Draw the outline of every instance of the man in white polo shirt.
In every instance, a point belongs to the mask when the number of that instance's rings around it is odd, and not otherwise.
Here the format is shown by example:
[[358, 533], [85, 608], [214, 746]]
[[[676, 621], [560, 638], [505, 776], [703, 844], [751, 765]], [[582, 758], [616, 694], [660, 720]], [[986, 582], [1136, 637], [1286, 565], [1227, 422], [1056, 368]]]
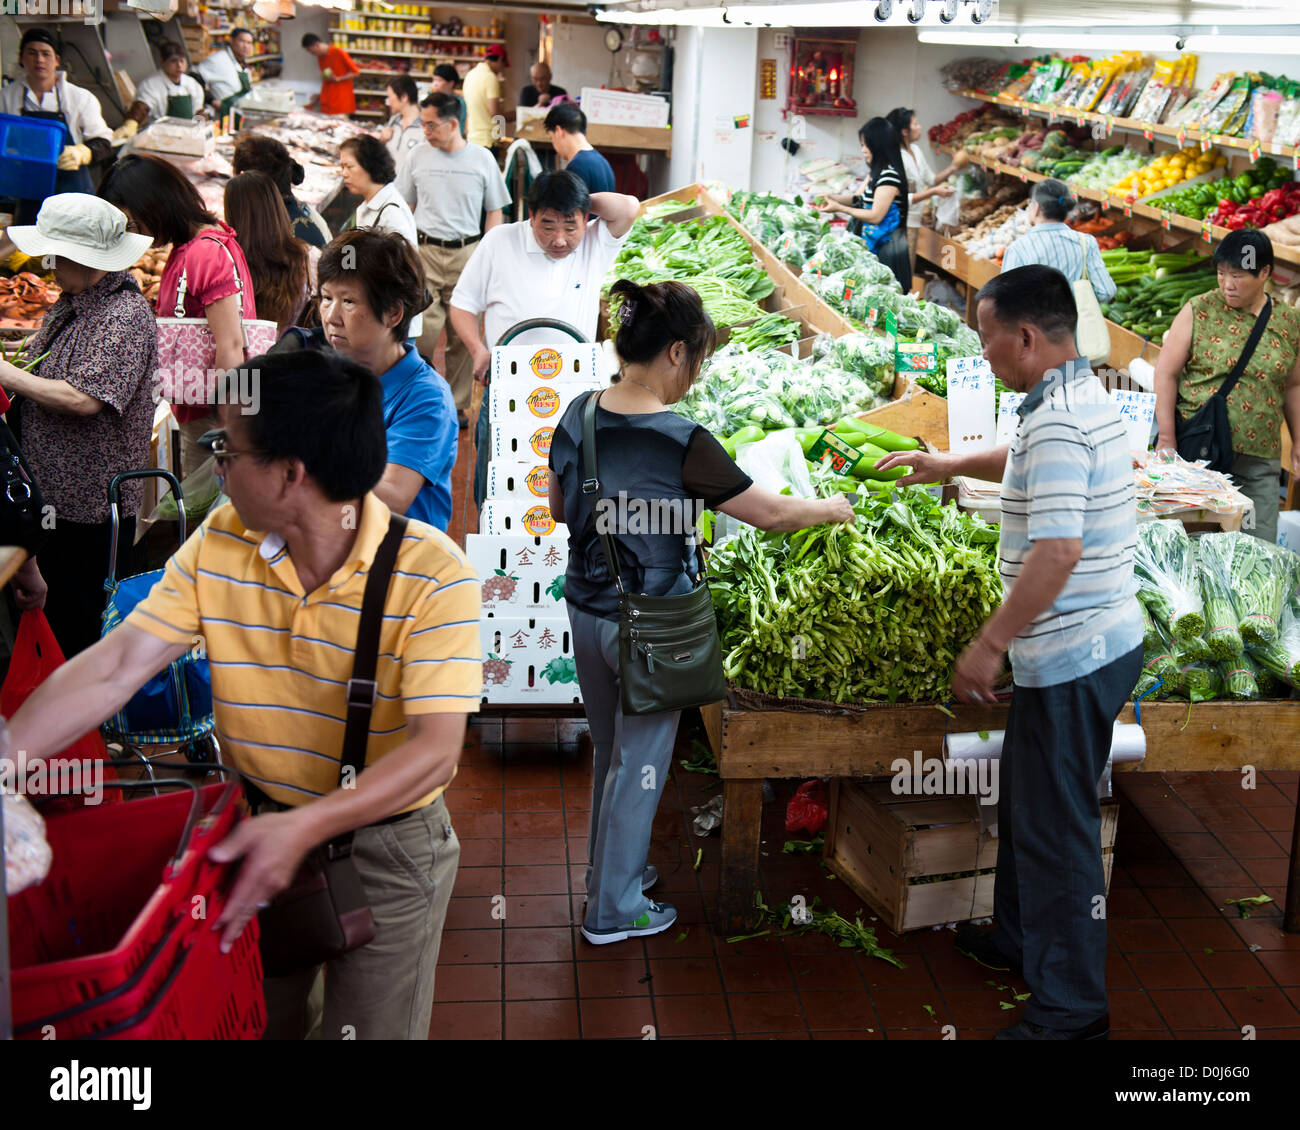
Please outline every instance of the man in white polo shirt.
[[[412, 209], [418, 234], [418, 248], [432, 301], [423, 314], [423, 324], [417, 347], [422, 356], [431, 359], [445, 324], [450, 298], [480, 238], [480, 216], [487, 233], [503, 221], [503, 208], [511, 198], [495, 159], [484, 147], [468, 143], [459, 131], [459, 104], [453, 95], [432, 93], [421, 103], [420, 116], [426, 143], [412, 148], [397, 172], [396, 189]], [[466, 414], [473, 392], [472, 352], [453, 324], [448, 328], [445, 370], [456, 404], [461, 428], [468, 426]]]
[[[470, 258], [451, 297], [450, 324], [471, 351], [474, 378], [487, 385], [492, 348], [513, 325], [529, 319], [548, 318], [570, 324], [589, 340], [595, 340], [603, 282], [640, 210], [637, 198], [615, 193], [589, 194], [583, 181], [567, 170], [541, 175], [529, 193], [530, 220], [500, 226], [488, 232]], [[477, 459], [474, 488], [476, 503], [481, 505], [485, 494], [490, 419], [485, 395], [476, 426]], [[570, 336], [556, 330], [531, 330], [511, 342], [521, 344], [547, 344], [573, 340]], [[483, 334], [479, 333], [479, 315], [483, 315]]]

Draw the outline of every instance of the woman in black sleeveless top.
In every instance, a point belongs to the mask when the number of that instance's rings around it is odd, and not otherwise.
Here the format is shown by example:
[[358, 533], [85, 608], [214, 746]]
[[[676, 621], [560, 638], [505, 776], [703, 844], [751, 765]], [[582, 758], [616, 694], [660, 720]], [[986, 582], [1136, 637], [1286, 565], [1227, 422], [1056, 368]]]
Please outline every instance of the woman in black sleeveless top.
[[[852, 508], [844, 497], [811, 500], [779, 495], [754, 485], [709, 432], [669, 409], [688, 391], [713, 343], [714, 328], [695, 290], [675, 281], [641, 286], [622, 279], [610, 291], [624, 301], [615, 344], [622, 367], [611, 388], [597, 392], [596, 432], [603, 517], [609, 521], [627, 591], [666, 596], [689, 592], [693, 586], [694, 522], [702, 509], [716, 510], [766, 530], [792, 531], [824, 522], [852, 520]], [[666, 931], [676, 919], [675, 908], [644, 896], [658, 875], [646, 862], [653, 817], [669, 770], [680, 712], [634, 716], [622, 714], [618, 679], [618, 598], [596, 533], [595, 516], [581, 489], [584, 395], [570, 406], [556, 429], [550, 453], [550, 504], [555, 520], [568, 523], [570, 552], [565, 589], [579, 683], [595, 751], [584, 936], [595, 945]]]

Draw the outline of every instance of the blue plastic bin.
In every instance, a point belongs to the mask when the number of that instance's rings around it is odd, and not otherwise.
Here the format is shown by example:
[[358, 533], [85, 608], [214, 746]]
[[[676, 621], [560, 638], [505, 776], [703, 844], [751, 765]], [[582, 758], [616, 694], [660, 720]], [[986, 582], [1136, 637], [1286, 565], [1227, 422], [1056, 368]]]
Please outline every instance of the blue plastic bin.
[[53, 192], [57, 172], [56, 163], [65, 143], [66, 131], [60, 122], [0, 113], [0, 195], [20, 199], [42, 199]]

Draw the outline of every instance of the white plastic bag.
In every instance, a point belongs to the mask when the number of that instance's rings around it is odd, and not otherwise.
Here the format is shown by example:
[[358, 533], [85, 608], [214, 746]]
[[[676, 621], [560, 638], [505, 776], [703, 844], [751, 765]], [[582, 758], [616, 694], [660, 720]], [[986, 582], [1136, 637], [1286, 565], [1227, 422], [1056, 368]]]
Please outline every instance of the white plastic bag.
[[45, 837], [45, 825], [42, 817], [21, 794], [1, 793], [0, 801], [3, 805], [5, 871], [6, 892], [11, 896], [43, 881], [48, 874], [52, 863], [52, 851]]
[[959, 223], [962, 196], [961, 192], [955, 192], [950, 195], [939, 197], [935, 210], [935, 220], [938, 228], [957, 227]]
[[[771, 433], [760, 441], [739, 446], [736, 452], [736, 463], [759, 486], [779, 494], [788, 488], [795, 497], [812, 498], [815, 493], [804, 456], [792, 429]], [[715, 545], [738, 530], [743, 523], [724, 514], [718, 514], [714, 530]]]

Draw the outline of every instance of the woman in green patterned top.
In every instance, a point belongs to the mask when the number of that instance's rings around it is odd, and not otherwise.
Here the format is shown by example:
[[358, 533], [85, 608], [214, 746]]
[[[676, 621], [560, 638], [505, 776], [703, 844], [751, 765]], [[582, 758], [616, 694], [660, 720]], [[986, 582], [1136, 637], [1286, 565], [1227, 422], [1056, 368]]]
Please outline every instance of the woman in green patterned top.
[[[1164, 341], [1156, 367], [1158, 449], [1176, 448], [1175, 418], [1189, 419], [1221, 385], [1241, 356], [1258, 315], [1268, 298], [1265, 287], [1273, 272], [1274, 256], [1271, 241], [1259, 231], [1237, 230], [1225, 238], [1215, 252], [1219, 288], [1191, 299], [1180, 311]], [[1286, 422], [1293, 438], [1300, 434], [1300, 312], [1274, 299], [1268, 325], [1243, 375], [1228, 397], [1228, 414], [1236, 457], [1230, 473], [1238, 488], [1255, 502], [1254, 527], [1246, 531], [1271, 542], [1276, 541], [1279, 500], [1279, 470], [1282, 422]], [[1300, 476], [1300, 447], [1293, 445], [1290, 474]]]

